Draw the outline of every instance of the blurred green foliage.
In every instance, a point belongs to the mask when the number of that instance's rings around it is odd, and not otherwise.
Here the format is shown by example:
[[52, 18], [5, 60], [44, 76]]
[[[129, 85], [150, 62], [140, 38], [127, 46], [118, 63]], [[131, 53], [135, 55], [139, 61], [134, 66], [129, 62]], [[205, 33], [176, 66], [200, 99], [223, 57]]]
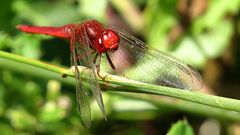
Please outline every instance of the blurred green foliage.
[[[202, 2], [193, 4], [188, 7], [184, 7], [184, 0], [170, 0], [166, 1], [156, 0], [145, 1], [141, 0], [127, 1], [87, 0], [2, 0], [0, 6], [0, 49], [31, 58], [38, 59], [67, 66], [69, 62], [68, 42], [51, 37], [39, 35], [30, 35], [19, 32], [15, 29], [15, 25], [22, 24], [58, 26], [65, 24], [79, 22], [85, 19], [93, 18], [106, 23], [117, 22], [116, 24], [128, 29], [127, 31], [140, 35], [149, 45], [164, 51], [166, 51], [203, 70], [209, 60], [222, 57], [231, 44], [238, 44], [231, 41], [236, 31], [239, 33], [240, 29], [235, 30], [235, 20], [239, 28], [239, 14], [240, 0], [223, 1], [213, 0], [209, 1], [203, 0]], [[33, 77], [28, 73], [28, 68], [25, 69], [26, 74], [12, 72], [2, 67], [0, 58], [0, 135], [25, 134], [122, 134], [166, 134], [172, 123], [178, 119], [177, 114], [167, 107], [157, 107], [147, 102], [129, 98], [115, 94], [105, 93], [104, 98], [108, 114], [108, 121], [106, 122], [102, 119], [100, 113], [96, 104], [92, 103], [94, 121], [91, 128], [87, 129], [83, 126], [78, 113], [75, 98], [75, 86], [63, 84], [57, 81], [45, 78]], [[190, 135], [193, 132], [189, 124], [184, 121], [175, 124], [168, 133], [172, 135], [178, 134], [185, 127]], [[131, 12], [135, 14], [132, 18], [141, 18], [141, 23], [134, 20], [127, 20], [129, 14], [124, 14], [124, 10]], [[132, 27], [131, 22], [138, 23], [138, 27]], [[119, 6], [124, 3], [129, 6]], [[199, 121], [197, 120], [194, 116], [193, 121]], [[195, 128], [195, 133], [199, 130]]]
[[167, 134], [168, 135], [174, 135], [178, 134], [183, 135], [194, 135], [194, 134], [193, 130], [189, 124], [186, 120], [182, 121], [179, 121], [173, 125]]

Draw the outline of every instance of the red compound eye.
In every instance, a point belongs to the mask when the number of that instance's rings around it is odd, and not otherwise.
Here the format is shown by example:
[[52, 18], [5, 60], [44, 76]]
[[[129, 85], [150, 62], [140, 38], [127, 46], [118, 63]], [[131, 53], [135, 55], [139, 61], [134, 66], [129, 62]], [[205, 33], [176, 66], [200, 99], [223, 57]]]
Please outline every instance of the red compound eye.
[[103, 33], [102, 38], [102, 45], [108, 50], [114, 50], [118, 48], [119, 44], [119, 38], [117, 34], [117, 33], [110, 29], [107, 29], [109, 30], [105, 30]]

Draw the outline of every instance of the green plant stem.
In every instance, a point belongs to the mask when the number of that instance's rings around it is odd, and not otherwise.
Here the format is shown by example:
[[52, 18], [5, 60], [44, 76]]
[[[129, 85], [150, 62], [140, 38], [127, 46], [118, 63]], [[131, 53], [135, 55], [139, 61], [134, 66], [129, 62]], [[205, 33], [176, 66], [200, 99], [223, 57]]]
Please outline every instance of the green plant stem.
[[[192, 102], [164, 96], [160, 96], [145, 94], [138, 94], [122, 92], [117, 92], [119, 93], [114, 92], [110, 92], [111, 94], [116, 95], [116, 94], [119, 95], [132, 99], [140, 100], [142, 101], [146, 101], [160, 108], [165, 108], [169, 111], [167, 111], [168, 114], [172, 112], [173, 113], [177, 111], [175, 110], [182, 111], [183, 111], [187, 113], [196, 114], [202, 116], [204, 116], [214, 118], [225, 121], [238, 122], [240, 121], [240, 113], [233, 111], [228, 111], [221, 109], [209, 106], [196, 103]], [[160, 112], [164, 112], [164, 110], [160, 109]]]
[[[154, 85], [147, 84], [136, 81], [131, 80], [117, 76], [108, 74], [103, 72], [100, 72], [101, 76], [105, 76], [105, 80], [106, 81], [98, 80], [101, 84], [105, 83], [105, 85], [107, 80], [107, 86], [111, 86], [115, 88], [110, 90], [113, 91], [121, 91], [130, 92], [141, 93], [158, 95], [162, 95], [172, 97], [189, 101], [205, 105], [210, 106], [221, 109], [233, 111], [240, 112], [240, 100], [233, 99], [210, 95], [205, 94], [196, 92], [189, 91], [173, 88], [165, 87]], [[66, 75], [69, 76], [74, 77], [74, 73], [71, 70], [62, 68], [41, 62], [31, 59], [16, 55], [1, 51], [0, 52], [0, 58], [1, 58], [14, 61], [33, 66], [46, 70], [62, 75]], [[88, 73], [88, 69], [84, 67], [79, 66], [79, 71], [82, 72]], [[0, 65], [1, 65], [5, 63], [0, 63]]]
[[42, 62], [28, 58], [17, 55], [11, 54], [6, 52], [0, 51], [0, 57], [3, 58], [11, 60], [22, 63], [27, 64], [38, 67], [44, 69], [57, 73], [62, 73], [67, 70], [62, 68], [61, 68], [57, 66], [52, 65]]

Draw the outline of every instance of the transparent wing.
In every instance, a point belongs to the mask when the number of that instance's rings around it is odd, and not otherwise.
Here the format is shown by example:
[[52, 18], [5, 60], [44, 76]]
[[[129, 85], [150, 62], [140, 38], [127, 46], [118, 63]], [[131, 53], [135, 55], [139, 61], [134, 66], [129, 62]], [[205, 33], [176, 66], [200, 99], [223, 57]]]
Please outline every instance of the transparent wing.
[[[166, 53], [160, 51], [156, 49], [152, 48], [146, 46], [145, 43], [133, 36], [124, 31], [115, 28], [111, 28], [119, 34], [120, 38], [120, 44], [118, 50], [110, 54], [113, 62], [118, 71], [120, 71], [124, 77], [140, 81], [147, 83], [154, 84], [171, 87], [192, 90], [199, 90], [202, 86], [202, 82], [201, 77], [197, 70], [194, 69], [189, 65], [185, 63], [181, 60], [177, 58]], [[125, 59], [124, 61], [118, 60], [113, 60], [120, 57], [124, 57]], [[119, 66], [123, 68], [118, 69]], [[122, 67], [123, 64], [126, 67]]]
[[83, 121], [86, 126], [86, 127], [90, 127], [91, 119], [91, 112], [88, 98], [86, 90], [83, 86], [82, 80], [78, 68], [77, 70], [78, 63], [77, 58], [78, 60], [76, 46], [74, 44], [77, 42], [76, 39], [74, 31], [71, 31], [71, 36], [72, 34], [71, 41], [71, 65], [75, 67], [75, 71], [76, 89], [76, 95], [78, 107], [78, 110]]
[[78, 61], [79, 65], [87, 67], [90, 69], [88, 73], [88, 74], [83, 75], [86, 76], [87, 80], [86, 80], [89, 85], [89, 87], [93, 95], [93, 96], [97, 102], [106, 121], [106, 114], [103, 101], [102, 98], [101, 90], [98, 82], [97, 79], [95, 72], [95, 66], [93, 62], [92, 54], [91, 53], [90, 44], [86, 31], [85, 27], [81, 25], [79, 31], [78, 36], [79, 34], [79, 42], [75, 42], [75, 48], [77, 55], [78, 57], [79, 55]]

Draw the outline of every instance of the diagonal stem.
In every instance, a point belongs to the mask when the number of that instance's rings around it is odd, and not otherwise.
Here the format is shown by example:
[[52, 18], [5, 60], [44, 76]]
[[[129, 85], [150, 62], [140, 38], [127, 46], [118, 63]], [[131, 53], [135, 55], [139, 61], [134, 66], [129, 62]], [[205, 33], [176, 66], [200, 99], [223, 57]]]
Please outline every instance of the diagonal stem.
[[[172, 97], [197, 103], [211, 107], [222, 109], [224, 110], [240, 112], [240, 100], [228, 98], [217, 96], [205, 94], [197, 92], [182, 90], [176, 88], [172, 88], [154, 85], [142, 83], [140, 82], [131, 80], [117, 76], [108, 74], [103, 72], [99, 72], [101, 76], [105, 76], [105, 80], [109, 83], [106, 84], [110, 87], [111, 86], [116, 88], [109, 90], [114, 91], [119, 91], [130, 92], [141, 93], [158, 95], [162, 95]], [[68, 76], [74, 77], [74, 75], [72, 71], [68, 69], [66, 69], [56, 66], [35, 60], [28, 58], [5, 52], [1, 51], [0, 52], [0, 67], [4, 67], [6, 68], [12, 66], [7, 64], [1, 61], [3, 60], [8, 60], [24, 64], [30, 65], [34, 67], [38, 67], [38, 68], [53, 72], [61, 75], [64, 74]], [[88, 72], [88, 68], [79, 66], [78, 68], [80, 72]], [[99, 83], [101, 84], [105, 84], [105, 82], [100, 79], [99, 78]], [[19, 69], [15, 67], [11, 68], [14, 70], [18, 70]]]

